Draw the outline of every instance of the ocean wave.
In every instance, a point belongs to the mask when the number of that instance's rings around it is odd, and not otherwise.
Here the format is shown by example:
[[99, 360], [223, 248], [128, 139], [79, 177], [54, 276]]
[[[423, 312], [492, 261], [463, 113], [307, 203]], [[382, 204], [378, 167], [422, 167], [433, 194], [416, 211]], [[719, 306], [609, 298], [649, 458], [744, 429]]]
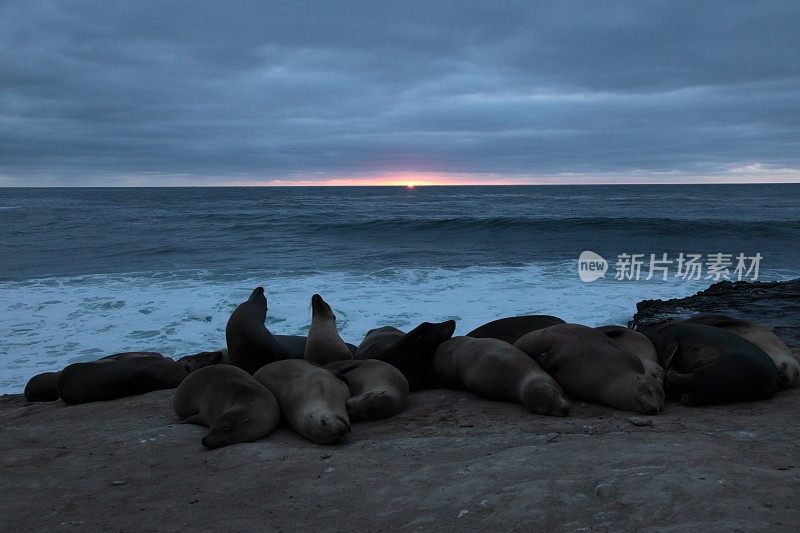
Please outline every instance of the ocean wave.
[[759, 236], [783, 234], [800, 230], [800, 220], [753, 220], [660, 218], [638, 217], [514, 217], [507, 217], [386, 218], [377, 218], [369, 220], [315, 223], [308, 224], [311, 229], [326, 231], [366, 231], [370, 232], [393, 231], [467, 231], [482, 230], [557, 231], [568, 235], [571, 230], [594, 230], [625, 231], [636, 230], [646, 232], [674, 234], [699, 231], [718, 232], [758, 232]]

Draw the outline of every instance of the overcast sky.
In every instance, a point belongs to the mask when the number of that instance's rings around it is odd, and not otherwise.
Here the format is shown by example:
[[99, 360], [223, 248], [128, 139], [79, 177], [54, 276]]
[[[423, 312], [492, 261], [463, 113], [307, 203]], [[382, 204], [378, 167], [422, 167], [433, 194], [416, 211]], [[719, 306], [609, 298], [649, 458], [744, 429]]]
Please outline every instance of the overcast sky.
[[709, 177], [800, 180], [800, 2], [553, 2], [537, 7], [534, 2], [300, 2], [47, 1], [0, 2], [0, 185], [165, 184], [312, 182], [422, 178], [469, 182], [615, 178], [704, 180]]

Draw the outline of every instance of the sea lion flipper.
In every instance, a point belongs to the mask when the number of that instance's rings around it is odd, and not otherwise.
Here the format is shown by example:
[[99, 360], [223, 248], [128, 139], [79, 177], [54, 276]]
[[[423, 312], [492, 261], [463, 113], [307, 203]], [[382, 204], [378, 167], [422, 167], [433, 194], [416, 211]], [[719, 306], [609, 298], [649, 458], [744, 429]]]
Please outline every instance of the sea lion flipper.
[[345, 374], [359, 367], [361, 363], [359, 362], [354, 362], [350, 364], [336, 369], [336, 371], [340, 374]]
[[679, 348], [679, 340], [674, 340], [668, 344], [663, 353], [663, 357], [661, 359], [661, 366], [665, 369], [669, 368], [672, 360], [677, 353]]
[[[346, 385], [350, 386], [348, 378], [343, 374], [341, 370], [330, 369], [326, 369], [330, 372], [338, 379], [345, 383]], [[349, 367], [345, 367], [348, 369], [346, 370], [350, 370], [353, 368]]]
[[181, 424], [186, 424], [205, 425], [205, 424], [200, 413], [199, 412], [180, 421]]

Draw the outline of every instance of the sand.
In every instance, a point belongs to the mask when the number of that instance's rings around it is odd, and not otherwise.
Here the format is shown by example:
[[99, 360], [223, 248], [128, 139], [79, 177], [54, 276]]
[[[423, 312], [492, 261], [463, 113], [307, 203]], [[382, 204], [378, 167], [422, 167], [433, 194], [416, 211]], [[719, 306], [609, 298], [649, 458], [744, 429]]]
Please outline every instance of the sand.
[[203, 427], [178, 424], [169, 404], [174, 391], [162, 391], [110, 402], [72, 406], [60, 403], [28, 404], [19, 395], [0, 398], [0, 530], [172, 530], [192, 528], [208, 530], [434, 530], [450, 529], [513, 530], [549, 529], [564, 530], [731, 528], [746, 530], [796, 530], [800, 521], [800, 423], [800, 389], [779, 394], [768, 402], [695, 408], [669, 403], [664, 414], [648, 418], [591, 404], [576, 404], [568, 418], [551, 418], [528, 413], [520, 405], [482, 400], [467, 392], [433, 390], [414, 393], [408, 410], [389, 420], [355, 425], [352, 442], [335, 448], [309, 443], [283, 426], [261, 441], [209, 451], [200, 446]]

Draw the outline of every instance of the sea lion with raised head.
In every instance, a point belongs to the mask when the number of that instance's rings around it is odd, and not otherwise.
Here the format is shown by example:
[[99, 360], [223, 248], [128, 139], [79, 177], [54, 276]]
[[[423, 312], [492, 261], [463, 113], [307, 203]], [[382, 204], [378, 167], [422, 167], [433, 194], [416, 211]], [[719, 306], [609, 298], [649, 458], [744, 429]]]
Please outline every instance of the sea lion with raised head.
[[269, 363], [283, 359], [278, 345], [275, 339], [267, 329], [265, 323], [268, 306], [263, 287], [257, 287], [252, 292], [248, 300], [238, 305], [227, 322], [226, 329], [226, 338], [228, 353], [231, 364], [239, 367], [252, 374], [262, 366]]
[[655, 347], [662, 365], [666, 370], [666, 381], [668, 392], [686, 406], [763, 400], [772, 397], [776, 389], [777, 369], [772, 359], [759, 347], [734, 333], [710, 325], [682, 322], [671, 322], [643, 330]]
[[642, 333], [623, 326], [611, 325], [594, 328], [606, 335], [622, 349], [636, 355], [642, 363], [646, 374], [656, 379], [659, 383], [663, 383], [664, 379], [664, 370], [661, 366], [655, 348], [648, 338]]
[[527, 333], [554, 325], [566, 323], [565, 321], [557, 317], [548, 315], [527, 315], [521, 316], [508, 317], [495, 320], [478, 327], [466, 334], [467, 337], [482, 338], [491, 338], [501, 340], [511, 344]]
[[401, 371], [408, 381], [411, 390], [422, 388], [427, 385], [431, 361], [439, 344], [452, 337], [455, 330], [455, 321], [449, 320], [441, 323], [434, 323], [424, 322], [407, 333], [391, 326], [380, 327], [369, 331], [356, 352], [355, 359], [377, 359], [393, 365]]
[[566, 416], [569, 411], [569, 403], [563, 391], [556, 381], [539, 366], [531, 357], [507, 342], [491, 338], [474, 338], [466, 337], [452, 337], [438, 346], [431, 365], [431, 375], [433, 382], [448, 388], [468, 390], [484, 398], [495, 400], [521, 403], [529, 410], [538, 414], [554, 416]]
[[343, 377], [308, 361], [291, 359], [271, 363], [262, 367], [254, 374], [254, 378], [269, 389], [275, 396], [286, 421], [291, 428], [304, 437], [319, 444], [343, 444], [349, 439], [351, 429], [346, 407], [346, 403], [350, 395], [350, 390]]
[[182, 422], [207, 426], [208, 431], [201, 440], [202, 445], [208, 448], [217, 448], [231, 444], [255, 441], [268, 435], [277, 425], [281, 418], [279, 406], [272, 392], [244, 370], [234, 366], [221, 364], [202, 368], [189, 374], [177, 390], [172, 404], [175, 412]]
[[685, 322], [703, 324], [720, 328], [733, 333], [751, 342], [763, 350], [774, 362], [777, 368], [776, 385], [780, 389], [797, 387], [800, 383], [800, 362], [793, 356], [791, 351], [788, 347], [777, 335], [764, 325], [750, 321], [717, 314], [700, 314], [685, 320]]
[[576, 324], [560, 324], [525, 334], [514, 345], [534, 359], [574, 399], [598, 403], [619, 409], [649, 414], [658, 414], [664, 409], [664, 392], [660, 382], [645, 374], [641, 361], [634, 355], [620, 348], [604, 334], [592, 328]]
[[176, 388], [187, 375], [185, 367], [170, 358], [162, 357], [140, 356], [120, 359], [109, 359], [91, 362], [75, 363], [67, 366], [59, 374], [57, 383], [59, 396], [65, 403], [72, 404], [111, 400], [158, 390]]
[[309, 330], [304, 352], [304, 359], [321, 365], [338, 361], [353, 359], [353, 354], [337, 332], [336, 317], [330, 305], [318, 294], [314, 294], [311, 299], [312, 313], [312, 321]]
[[349, 419], [353, 422], [369, 421], [383, 419], [396, 415], [407, 406], [409, 394], [409, 384], [404, 375], [392, 365], [375, 359], [340, 361], [329, 363], [324, 368], [337, 371], [346, 377], [350, 390], [350, 396], [346, 403]]

